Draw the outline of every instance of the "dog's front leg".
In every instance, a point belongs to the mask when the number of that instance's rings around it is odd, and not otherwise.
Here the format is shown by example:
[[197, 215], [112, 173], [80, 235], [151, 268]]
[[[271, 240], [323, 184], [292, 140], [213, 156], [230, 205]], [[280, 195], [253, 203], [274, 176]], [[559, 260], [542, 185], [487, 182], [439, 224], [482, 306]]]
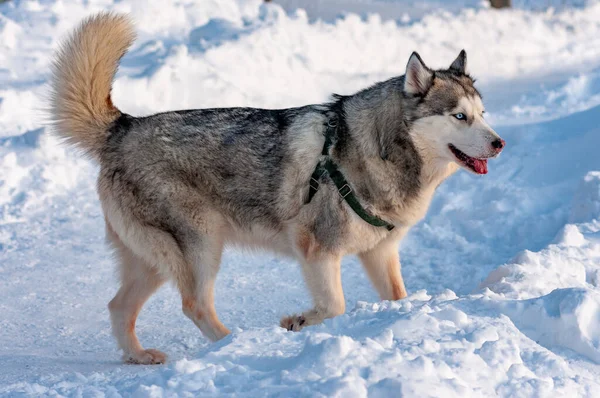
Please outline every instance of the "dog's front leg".
[[369, 251], [360, 254], [359, 256], [365, 269], [382, 300], [397, 300], [405, 298], [407, 295], [403, 279], [401, 273], [401, 268], [398, 249], [398, 241], [387, 240], [381, 243]]
[[345, 303], [341, 281], [341, 255], [321, 250], [312, 236], [305, 237], [304, 241], [301, 239], [299, 245], [303, 275], [313, 298], [314, 308], [299, 315], [288, 316], [281, 319], [281, 327], [294, 331], [298, 331], [307, 326], [318, 324], [327, 318], [331, 318], [344, 313], [345, 309]]

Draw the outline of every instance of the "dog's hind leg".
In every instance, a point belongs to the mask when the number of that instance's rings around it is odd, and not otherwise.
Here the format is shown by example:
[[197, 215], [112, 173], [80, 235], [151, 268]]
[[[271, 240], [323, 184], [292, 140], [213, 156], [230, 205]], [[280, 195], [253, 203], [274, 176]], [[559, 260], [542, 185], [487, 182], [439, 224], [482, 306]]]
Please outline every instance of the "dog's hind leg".
[[216, 233], [209, 236], [205, 235], [198, 239], [192, 241], [186, 246], [185, 255], [189, 267], [177, 276], [177, 282], [182, 298], [182, 309], [185, 315], [192, 320], [197, 327], [202, 331], [203, 335], [212, 341], [220, 340], [231, 332], [219, 321], [214, 304], [214, 285], [219, 268], [223, 249], [223, 238]]
[[143, 349], [135, 333], [135, 325], [137, 317], [144, 303], [166, 280], [163, 276], [159, 275], [157, 271], [127, 248], [107, 223], [107, 237], [115, 249], [120, 262], [121, 272], [121, 287], [109, 304], [113, 334], [116, 338], [119, 346], [123, 351], [123, 359], [127, 362], [141, 364], [155, 364], [164, 363], [167, 355], [155, 349]]
[[369, 251], [359, 254], [362, 263], [374, 286], [378, 292], [382, 300], [397, 300], [405, 298], [407, 295], [402, 275], [397, 242], [385, 241]]
[[325, 319], [334, 317], [343, 314], [345, 310], [345, 301], [341, 281], [341, 256], [322, 250], [311, 234], [301, 234], [297, 246], [301, 255], [301, 262], [304, 278], [313, 298], [314, 308], [299, 315], [288, 316], [281, 319], [280, 326], [289, 330], [298, 331], [307, 326], [318, 324]]

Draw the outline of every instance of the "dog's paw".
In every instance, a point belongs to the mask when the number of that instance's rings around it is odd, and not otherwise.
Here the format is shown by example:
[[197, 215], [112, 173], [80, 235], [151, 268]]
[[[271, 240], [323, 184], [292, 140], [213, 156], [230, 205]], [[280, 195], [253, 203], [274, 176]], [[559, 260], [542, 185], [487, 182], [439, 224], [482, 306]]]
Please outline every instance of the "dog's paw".
[[146, 349], [148, 350], [143, 350], [133, 353], [125, 353], [123, 358], [126, 363], [133, 364], [151, 365], [154, 364], [164, 364], [167, 358], [166, 354], [158, 350], [152, 349]]
[[302, 315], [293, 315], [291, 316], [285, 317], [281, 319], [280, 326], [290, 331], [300, 331], [303, 327], [307, 326], [306, 322], [306, 318]]

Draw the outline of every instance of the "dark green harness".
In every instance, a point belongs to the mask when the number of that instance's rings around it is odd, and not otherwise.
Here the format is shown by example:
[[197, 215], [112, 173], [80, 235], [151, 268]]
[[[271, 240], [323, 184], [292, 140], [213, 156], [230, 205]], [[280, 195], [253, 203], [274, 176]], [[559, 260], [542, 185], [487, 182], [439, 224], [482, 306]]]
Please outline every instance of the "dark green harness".
[[337, 134], [339, 123], [339, 117], [335, 114], [328, 119], [325, 134], [325, 141], [322, 153], [323, 157], [316, 167], [311, 177], [308, 202], [310, 202], [318, 190], [321, 178], [327, 174], [337, 188], [339, 194], [356, 214], [367, 223], [376, 227], [384, 227], [389, 231], [395, 228], [393, 225], [368, 212], [360, 203], [349, 184], [331, 157], [329, 152], [334, 143], [337, 138]]

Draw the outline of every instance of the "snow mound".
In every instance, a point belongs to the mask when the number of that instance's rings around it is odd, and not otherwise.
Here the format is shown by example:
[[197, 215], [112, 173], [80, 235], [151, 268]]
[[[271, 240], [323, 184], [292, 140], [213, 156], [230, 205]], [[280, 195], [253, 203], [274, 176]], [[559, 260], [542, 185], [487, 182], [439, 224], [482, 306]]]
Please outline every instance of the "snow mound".
[[567, 348], [595, 362], [600, 364], [600, 293], [588, 289], [574, 288], [568, 289], [557, 289], [545, 296], [529, 300], [503, 303], [499, 306], [511, 319], [520, 330], [533, 340], [549, 348]]
[[277, 327], [239, 331], [198, 353], [191, 359], [182, 359], [132, 380], [131, 376], [117, 371], [101, 374], [80, 374], [43, 377], [33, 383], [18, 383], [0, 389], [0, 393], [31, 393], [49, 395], [99, 395], [116, 393], [139, 396], [220, 395], [255, 396], [389, 396], [423, 396], [428, 397], [478, 395], [529, 396], [535, 392], [542, 394], [581, 394], [599, 389], [589, 372], [572, 372], [562, 352], [558, 353], [537, 344], [534, 340], [553, 348], [564, 347], [595, 361], [600, 358], [598, 343], [598, 314], [600, 299], [594, 292], [564, 288], [540, 299], [494, 304], [487, 295], [460, 299], [449, 290], [434, 298], [420, 291], [402, 302], [360, 303], [352, 312], [300, 333], [289, 332]]
[[569, 220], [580, 224], [567, 224], [560, 229], [552, 244], [538, 252], [526, 250], [518, 254], [507, 264], [494, 269], [480, 285], [480, 288], [487, 288], [508, 298], [529, 298], [543, 295], [555, 289], [570, 287], [592, 288], [600, 286], [600, 243], [597, 238], [600, 231], [600, 172], [589, 172], [583, 179], [576, 191], [569, 213]]

